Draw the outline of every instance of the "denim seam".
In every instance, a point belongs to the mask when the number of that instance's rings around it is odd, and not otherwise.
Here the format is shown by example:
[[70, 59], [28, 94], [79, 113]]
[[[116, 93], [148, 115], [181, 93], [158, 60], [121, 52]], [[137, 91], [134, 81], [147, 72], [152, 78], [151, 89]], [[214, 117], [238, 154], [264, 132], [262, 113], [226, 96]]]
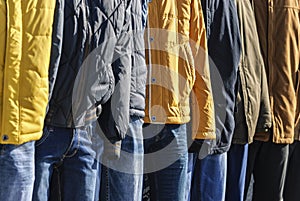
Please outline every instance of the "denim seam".
[[60, 160], [63, 161], [67, 156], [67, 154], [70, 150], [72, 146], [74, 139], [74, 130], [76, 129], [73, 129], [71, 141], [68, 147], [65, 152], [62, 156]]
[[50, 134], [50, 130], [46, 125], [45, 129], [45, 133], [44, 131], [43, 134], [40, 140], [36, 141], [35, 146], [36, 147], [40, 146], [41, 145], [46, 141]]
[[4, 155], [6, 150], [6, 145], [2, 145], [2, 149], [1, 150], [0, 155]]
[[[58, 182], [58, 190], [59, 188], [58, 193], [59, 200], [57, 201], [62, 201], [61, 185], [61, 182]], [[54, 166], [54, 170], [55, 168], [58, 173], [59, 171], [58, 170], [58, 166]], [[58, 181], [61, 181], [60, 174], [58, 174]]]
[[108, 169], [106, 166], [105, 170], [105, 174], [106, 178], [105, 178], [107, 182], [106, 183], [106, 196], [105, 194], [106, 198], [106, 201], [109, 201], [109, 178], [108, 173]]
[[73, 143], [75, 134], [73, 133], [77, 132], [78, 134], [77, 146], [72, 154], [68, 155], [68, 153], [70, 149], [67, 149], [69, 150], [65, 153], [67, 154], [64, 154], [64, 158], [70, 158], [76, 155], [77, 151], [78, 152], [80, 140], [80, 132], [77, 131], [79, 130], [74, 129], [73, 132], [72, 143], [71, 141], [70, 148], [71, 148]]

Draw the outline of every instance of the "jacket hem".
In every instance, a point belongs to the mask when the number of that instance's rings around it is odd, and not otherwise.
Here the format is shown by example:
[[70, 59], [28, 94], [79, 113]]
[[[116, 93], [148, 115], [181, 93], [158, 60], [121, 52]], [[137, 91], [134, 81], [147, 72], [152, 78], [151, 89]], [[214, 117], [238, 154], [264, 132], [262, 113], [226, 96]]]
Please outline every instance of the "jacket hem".
[[23, 144], [30, 141], [35, 141], [40, 139], [43, 133], [43, 131], [39, 131], [39, 132], [28, 134], [22, 134], [16, 137], [13, 137], [9, 136], [7, 140], [3, 140], [3, 139], [0, 140], [0, 144], [9, 144], [18, 145]]
[[143, 117], [141, 118], [145, 117], [145, 112], [140, 110], [132, 109], [131, 110], [130, 108], [129, 113], [131, 116], [134, 116]]
[[195, 139], [205, 140], [210, 139], [208, 140], [212, 140], [216, 139], [216, 135], [215, 132], [211, 131], [206, 131], [208, 132], [197, 132], [195, 136]]
[[276, 144], [291, 144], [295, 141], [294, 140], [293, 138], [279, 139], [273, 138], [272, 142]]
[[228, 151], [229, 151], [230, 147], [230, 145], [226, 145], [228, 146], [218, 147], [214, 148], [211, 150], [212, 154], [222, 154]]
[[144, 117], [144, 121], [145, 123], [154, 124], [184, 124], [189, 122], [190, 120], [190, 116], [180, 117], [166, 117], [165, 120], [160, 119], [160, 118], [155, 120], [151, 120], [148, 115]]

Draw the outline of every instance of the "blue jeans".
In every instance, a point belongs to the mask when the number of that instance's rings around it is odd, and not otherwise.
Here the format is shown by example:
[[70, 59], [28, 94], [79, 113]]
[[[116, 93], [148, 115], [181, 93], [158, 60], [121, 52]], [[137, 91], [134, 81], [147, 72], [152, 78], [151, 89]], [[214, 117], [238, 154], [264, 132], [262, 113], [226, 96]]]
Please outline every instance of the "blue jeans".
[[190, 191], [190, 195], [187, 196], [187, 200], [196, 201], [224, 201], [225, 199], [226, 176], [227, 166], [227, 153], [219, 154], [207, 155], [204, 159], [198, 160], [198, 154], [191, 153], [189, 156], [189, 164], [193, 164], [193, 170], [187, 174], [192, 174], [190, 184], [191, 184]]
[[142, 197], [143, 166], [143, 154], [144, 154], [142, 129], [143, 121], [140, 117], [135, 116], [131, 116], [128, 130], [126, 136], [122, 141], [120, 158], [116, 160], [102, 161], [101, 187], [100, 196], [102, 201], [141, 201]]
[[32, 197], [33, 188], [34, 182], [34, 142], [33, 141], [18, 145], [8, 145], [0, 144], [0, 201], [31, 201]]
[[[98, 200], [98, 192], [99, 190], [97, 185], [98, 181], [99, 163], [96, 157], [96, 150], [93, 148], [94, 138], [92, 127], [88, 127], [75, 129], [46, 126], [44, 129], [44, 135], [40, 140], [36, 142], [36, 156], [35, 154], [36, 161], [35, 163], [36, 169], [35, 173], [36, 177], [34, 187], [33, 201], [48, 201], [50, 195], [53, 189], [59, 195], [54, 195], [55, 199], [78, 201], [91, 201]], [[59, 177], [57, 185], [50, 187], [50, 183], [54, 170], [56, 170]]]
[[165, 125], [147, 124], [144, 127], [144, 134], [145, 142], [144, 140], [145, 154], [145, 167], [144, 169], [147, 174], [149, 180], [150, 196], [152, 201], [164, 201], [169, 200], [176, 201], [180, 201], [184, 200], [187, 176], [188, 155], [187, 148], [187, 130], [186, 124], [169, 124]]
[[243, 201], [244, 197], [245, 184], [248, 154], [248, 144], [243, 145], [237, 144], [232, 144], [230, 149], [227, 153], [227, 173], [226, 192], [226, 196], [225, 200], [228, 201]]

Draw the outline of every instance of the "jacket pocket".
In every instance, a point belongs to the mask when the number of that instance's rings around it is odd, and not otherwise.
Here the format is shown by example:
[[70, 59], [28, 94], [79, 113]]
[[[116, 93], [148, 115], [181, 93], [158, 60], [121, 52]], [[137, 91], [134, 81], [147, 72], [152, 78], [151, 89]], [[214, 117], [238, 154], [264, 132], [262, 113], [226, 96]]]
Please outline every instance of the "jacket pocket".
[[113, 93], [114, 92], [115, 84], [115, 80], [112, 68], [111, 66], [103, 66], [103, 68], [101, 69], [99, 69], [98, 78], [98, 83], [96, 87], [99, 90], [93, 90], [91, 91], [95, 91], [95, 99], [97, 102], [97, 104], [102, 104], [106, 103]]
[[45, 126], [43, 130], [43, 134], [41, 138], [40, 139], [36, 141], [35, 146], [37, 147], [44, 143], [52, 132], [53, 132], [53, 128], [48, 126]]

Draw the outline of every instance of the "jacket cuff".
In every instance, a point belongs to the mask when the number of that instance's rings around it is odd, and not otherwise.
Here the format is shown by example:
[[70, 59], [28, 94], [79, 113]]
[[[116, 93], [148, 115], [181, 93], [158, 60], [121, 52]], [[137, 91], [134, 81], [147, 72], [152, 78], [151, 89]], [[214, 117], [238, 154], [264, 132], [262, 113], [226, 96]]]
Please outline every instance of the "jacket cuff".
[[194, 139], [200, 139], [204, 140], [205, 139], [209, 139], [213, 140], [216, 139], [216, 135], [215, 132], [211, 131], [207, 131], [203, 132], [204, 131], [198, 131], [195, 136]]
[[270, 140], [270, 133], [268, 132], [256, 132], [254, 136], [254, 140], [260, 141], [267, 142]]
[[256, 127], [256, 131], [254, 132], [259, 133], [268, 133], [269, 131], [269, 134], [272, 126], [272, 123], [268, 123], [260, 124], [258, 123]]
[[109, 141], [104, 143], [103, 158], [109, 160], [116, 160], [120, 158], [121, 147], [122, 141], [109, 142]]

